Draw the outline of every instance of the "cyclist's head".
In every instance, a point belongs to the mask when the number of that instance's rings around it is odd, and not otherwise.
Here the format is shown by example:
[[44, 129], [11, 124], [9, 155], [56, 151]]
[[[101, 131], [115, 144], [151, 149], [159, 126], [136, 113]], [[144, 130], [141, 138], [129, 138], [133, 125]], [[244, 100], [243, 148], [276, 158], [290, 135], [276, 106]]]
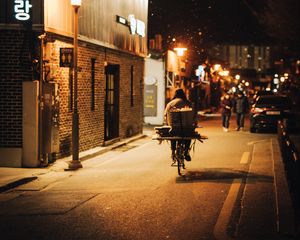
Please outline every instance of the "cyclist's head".
[[173, 99], [178, 98], [180, 98], [184, 100], [187, 100], [186, 96], [183, 90], [183, 89], [180, 88], [175, 91], [175, 95], [174, 95]]

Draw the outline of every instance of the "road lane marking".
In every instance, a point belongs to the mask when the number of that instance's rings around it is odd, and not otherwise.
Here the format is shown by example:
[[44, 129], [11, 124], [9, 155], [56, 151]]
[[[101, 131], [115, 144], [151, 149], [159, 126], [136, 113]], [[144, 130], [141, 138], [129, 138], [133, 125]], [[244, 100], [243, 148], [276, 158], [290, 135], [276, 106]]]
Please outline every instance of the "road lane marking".
[[248, 146], [253, 145], [254, 145], [254, 144], [263, 142], [268, 141], [270, 140], [268, 139], [262, 139], [264, 140], [252, 141], [247, 143], [247, 145], [250, 145]]
[[250, 152], [244, 152], [241, 158], [240, 163], [241, 164], [247, 164], [249, 160]]
[[224, 203], [218, 218], [213, 232], [214, 235], [217, 240], [230, 239], [227, 235], [227, 227], [229, 223], [234, 206], [239, 192], [240, 187], [242, 183], [242, 179], [234, 179], [232, 184], [229, 190], [229, 192]]

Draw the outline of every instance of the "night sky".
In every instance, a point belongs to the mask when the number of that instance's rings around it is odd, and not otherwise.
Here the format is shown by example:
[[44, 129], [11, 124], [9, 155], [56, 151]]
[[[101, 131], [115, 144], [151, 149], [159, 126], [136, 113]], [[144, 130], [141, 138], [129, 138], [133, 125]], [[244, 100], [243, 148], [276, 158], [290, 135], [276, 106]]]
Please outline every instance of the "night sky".
[[165, 47], [170, 45], [173, 39], [194, 49], [199, 54], [201, 49], [212, 43], [259, 44], [269, 43], [292, 44], [298, 44], [299, 40], [299, 0], [199, 0], [149, 0], [149, 38], [153, 37], [157, 32], [163, 35]]

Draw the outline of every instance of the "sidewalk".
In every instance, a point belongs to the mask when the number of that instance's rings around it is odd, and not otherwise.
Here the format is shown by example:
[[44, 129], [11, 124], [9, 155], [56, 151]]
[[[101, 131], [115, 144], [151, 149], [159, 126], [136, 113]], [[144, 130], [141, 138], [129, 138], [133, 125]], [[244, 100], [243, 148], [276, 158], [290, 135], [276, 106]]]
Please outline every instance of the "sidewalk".
[[[4, 192], [26, 183], [30, 182], [39, 178], [39, 176], [47, 174], [51, 172], [67, 170], [68, 168], [68, 162], [72, 161], [72, 156], [70, 156], [65, 158], [59, 159], [52, 164], [44, 168], [18, 168], [0, 167], [0, 193]], [[127, 139], [122, 140], [111, 145], [103, 147], [98, 147], [82, 152], [80, 152], [79, 157], [81, 161], [84, 161], [101, 154], [105, 153], [114, 149], [125, 145], [129, 143], [144, 137], [150, 136], [153, 127], [147, 126], [143, 129], [143, 134], [140, 134]]]

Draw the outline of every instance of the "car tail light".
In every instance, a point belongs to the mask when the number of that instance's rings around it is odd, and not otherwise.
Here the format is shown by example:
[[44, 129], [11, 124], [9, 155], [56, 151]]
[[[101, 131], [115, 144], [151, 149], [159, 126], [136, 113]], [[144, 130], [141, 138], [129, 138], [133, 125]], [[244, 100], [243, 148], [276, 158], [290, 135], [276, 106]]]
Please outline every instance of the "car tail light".
[[252, 108], [251, 111], [251, 113], [255, 114], [260, 113], [264, 111], [264, 109], [260, 108]]

